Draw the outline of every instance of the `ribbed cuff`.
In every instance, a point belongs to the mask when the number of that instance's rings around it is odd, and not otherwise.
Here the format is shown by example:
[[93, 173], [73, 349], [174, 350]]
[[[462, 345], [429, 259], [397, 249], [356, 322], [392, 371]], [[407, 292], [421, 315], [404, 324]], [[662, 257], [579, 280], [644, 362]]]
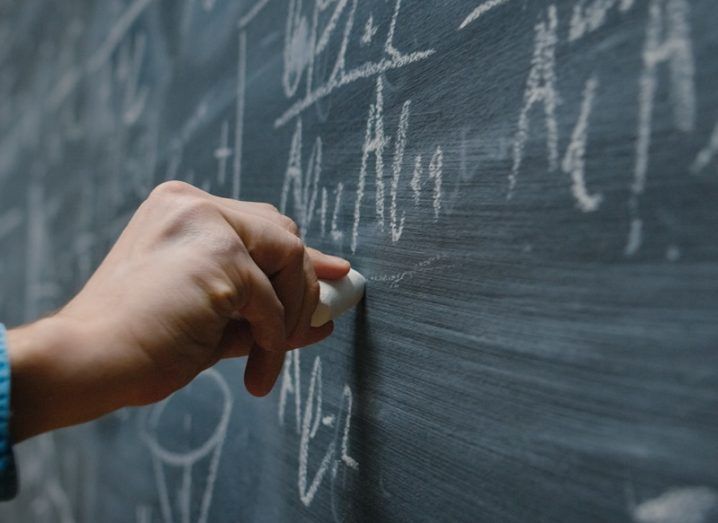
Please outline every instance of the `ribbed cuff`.
[[3, 324], [0, 324], [0, 500], [7, 500], [13, 498], [17, 493], [18, 487], [17, 476], [9, 428], [10, 418], [10, 395], [11, 391], [10, 384], [11, 376], [9, 359], [6, 342], [6, 330]]

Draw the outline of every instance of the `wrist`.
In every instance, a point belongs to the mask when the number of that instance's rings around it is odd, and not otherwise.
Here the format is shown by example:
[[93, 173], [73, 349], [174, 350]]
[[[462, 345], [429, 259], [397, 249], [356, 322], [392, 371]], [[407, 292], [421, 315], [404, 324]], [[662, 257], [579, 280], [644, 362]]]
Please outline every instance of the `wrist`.
[[91, 420], [122, 406], [108, 391], [104, 378], [108, 374], [103, 368], [97, 354], [87, 342], [92, 338], [78, 322], [59, 316], [52, 316], [8, 332], [7, 344], [11, 370], [11, 413], [10, 427], [13, 440], [17, 442], [43, 432]]

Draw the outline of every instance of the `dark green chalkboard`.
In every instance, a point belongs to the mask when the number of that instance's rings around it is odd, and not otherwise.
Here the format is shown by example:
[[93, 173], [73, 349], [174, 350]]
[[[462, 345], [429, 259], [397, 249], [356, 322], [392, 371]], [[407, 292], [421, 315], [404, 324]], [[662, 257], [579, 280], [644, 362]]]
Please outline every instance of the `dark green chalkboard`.
[[360, 309], [339, 321], [333, 339], [289, 357], [275, 392], [265, 400], [250, 398], [242, 388], [243, 361], [223, 363], [159, 406], [119, 412], [92, 424], [38, 438], [17, 447], [23, 491], [18, 501], [0, 507], [1, 521], [158, 523], [341, 521], [705, 522], [718, 520], [718, 3], [714, 0], [63, 0], [0, 1], [0, 320], [14, 326], [60, 306], [81, 286], [149, 190], [164, 179], [182, 179], [220, 195], [273, 202], [298, 221], [309, 244], [347, 257], [368, 279], [367, 297]]

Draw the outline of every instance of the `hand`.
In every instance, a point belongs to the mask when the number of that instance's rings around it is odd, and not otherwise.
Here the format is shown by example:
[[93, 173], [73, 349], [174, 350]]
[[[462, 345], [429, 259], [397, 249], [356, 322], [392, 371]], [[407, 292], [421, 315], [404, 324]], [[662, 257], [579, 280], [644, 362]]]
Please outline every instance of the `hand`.
[[13, 420], [10, 425], [16, 438], [87, 420], [126, 405], [141, 405], [158, 401], [191, 381], [197, 374], [223, 358], [249, 355], [244, 380], [249, 392], [260, 396], [269, 393], [282, 367], [285, 351], [321, 341], [332, 332], [332, 324], [312, 329], [309, 322], [318, 302], [318, 278], [339, 279], [348, 273], [349, 262], [304, 247], [295, 223], [269, 205], [218, 198], [179, 181], [160, 185], [140, 207], [100, 267], [77, 296], [53, 316], [9, 333], [8, 343], [12, 368]]

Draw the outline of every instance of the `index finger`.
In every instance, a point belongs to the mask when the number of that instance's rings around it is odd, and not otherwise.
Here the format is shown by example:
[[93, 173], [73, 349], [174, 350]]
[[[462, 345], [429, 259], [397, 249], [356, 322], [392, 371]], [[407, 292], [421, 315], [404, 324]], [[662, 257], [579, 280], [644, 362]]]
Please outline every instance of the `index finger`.
[[319, 279], [334, 280], [342, 278], [348, 274], [351, 268], [350, 262], [339, 257], [325, 254], [318, 250], [307, 246], [306, 250], [312, 262], [316, 274]]

